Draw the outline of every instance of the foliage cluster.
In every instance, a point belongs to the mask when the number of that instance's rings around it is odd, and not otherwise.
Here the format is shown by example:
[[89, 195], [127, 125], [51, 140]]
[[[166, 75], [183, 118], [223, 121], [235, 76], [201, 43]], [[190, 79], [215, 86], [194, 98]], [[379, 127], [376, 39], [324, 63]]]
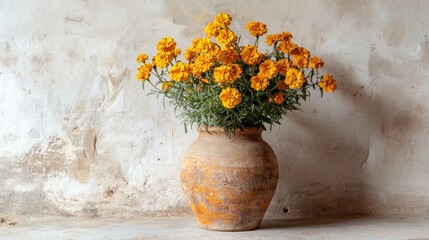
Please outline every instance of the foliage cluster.
[[232, 20], [231, 16], [225, 13], [219, 13], [205, 28], [206, 37], [194, 39], [181, 58], [181, 51], [172, 37], [166, 37], [160, 40], [157, 45], [157, 54], [148, 62], [149, 57], [143, 53], [138, 56], [136, 61], [142, 64], [138, 69], [136, 78], [143, 83], [143, 88], [147, 82], [152, 85], [152, 93], [165, 96], [179, 112], [186, 129], [190, 125], [222, 127], [228, 136], [232, 137], [237, 129], [243, 129], [248, 126], [256, 126], [264, 128], [265, 124], [271, 125], [278, 124], [286, 113], [297, 109], [301, 101], [307, 99], [310, 94], [310, 89], [320, 89], [321, 94], [336, 91], [336, 82], [330, 74], [320, 75], [319, 71], [324, 65], [323, 60], [314, 56], [310, 56], [310, 52], [292, 41], [292, 34], [288, 32], [267, 35], [264, 42], [272, 49], [264, 53], [260, 51], [258, 45], [261, 37], [267, 33], [267, 28], [265, 24], [260, 22], [249, 22], [246, 27], [255, 40], [253, 45], [240, 46], [240, 39], [229, 27]]

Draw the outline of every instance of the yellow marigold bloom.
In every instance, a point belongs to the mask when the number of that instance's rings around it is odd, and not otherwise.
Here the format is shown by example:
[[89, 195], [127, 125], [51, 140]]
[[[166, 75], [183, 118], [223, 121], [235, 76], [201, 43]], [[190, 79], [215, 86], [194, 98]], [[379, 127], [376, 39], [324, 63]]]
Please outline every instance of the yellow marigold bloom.
[[279, 41], [280, 41], [280, 39], [281, 35], [279, 34], [271, 34], [266, 36], [266, 40], [265, 40], [267, 45], [270, 46]]
[[164, 37], [166, 38], [163, 38], [158, 42], [157, 47], [158, 52], [174, 52], [174, 51], [176, 47], [176, 43], [173, 38], [169, 37]]
[[264, 35], [267, 31], [267, 29], [266, 24], [259, 22], [249, 22], [246, 27], [251, 35], [255, 37], [258, 37]]
[[152, 70], [152, 66], [149, 64], [143, 64], [143, 65], [139, 67], [136, 76], [136, 78], [141, 81], [145, 81], [145, 80], [149, 79], [150, 75], [151, 75], [150, 71]]
[[188, 78], [191, 71], [190, 72], [190, 68], [189, 64], [181, 62], [177, 62], [170, 70], [170, 78], [174, 81], [178, 82], [179, 81], [186, 81]]
[[170, 90], [173, 85], [173, 83], [171, 82], [163, 82], [161, 85], [161, 87], [162, 91], [166, 92]]
[[196, 53], [191, 49], [187, 49], [184, 54], [184, 58], [190, 62], [191, 62], [195, 59], [196, 55]]
[[287, 32], [282, 32], [280, 35], [280, 41], [290, 41], [293, 37], [291, 33], [286, 31]]
[[232, 77], [236, 79], [240, 78], [242, 73], [243, 73], [243, 71], [239, 65], [237, 64], [229, 64], [228, 67], [229, 65], [231, 69], [231, 73]]
[[209, 39], [211, 38], [206, 37], [204, 38], [198, 38], [194, 39], [193, 44], [194, 50], [197, 52], [205, 52], [209, 51], [210, 48], [212, 48], [212, 44], [215, 44]]
[[237, 89], [228, 87], [224, 89], [223, 89], [219, 95], [220, 100], [222, 101], [222, 105], [226, 108], [231, 109], [235, 107], [237, 105], [242, 101], [241, 94]]
[[210, 22], [205, 28], [205, 32], [208, 37], [217, 37], [219, 34], [220, 30], [224, 29], [225, 27], [214, 22]]
[[215, 60], [213, 56], [209, 54], [203, 54], [198, 56], [193, 64], [191, 64], [192, 73], [197, 76], [199, 76], [203, 73], [207, 71], [215, 64]]
[[229, 26], [230, 25], [232, 20], [231, 16], [225, 13], [220, 13], [216, 15], [214, 19], [214, 23], [223, 27]]
[[300, 71], [294, 68], [292, 68], [287, 71], [285, 82], [289, 87], [291, 89], [301, 88], [305, 81], [305, 77], [303, 73]]
[[310, 56], [310, 52], [305, 48], [301, 47], [296, 47], [292, 49], [291, 54], [294, 55], [300, 55], [304, 57], [308, 57], [307, 58]]
[[230, 84], [237, 80], [241, 75], [242, 74], [242, 70], [238, 64], [231, 64], [229, 65], [223, 65], [218, 67], [214, 69], [214, 73], [213, 74], [215, 82], [220, 83], [225, 83]]
[[195, 38], [194, 40], [193, 38], [190, 49], [194, 51], [197, 51], [197, 49], [196, 49], [199, 44], [199, 42], [202, 40], [199, 38]]
[[286, 76], [286, 72], [292, 67], [292, 62], [287, 59], [280, 59], [280, 60], [276, 62], [277, 71], [284, 76]]
[[147, 59], [148, 61], [148, 55], [146, 54], [139, 54], [136, 60], [137, 62], [141, 62], [144, 63]]
[[270, 46], [277, 42], [282, 41], [290, 41], [292, 38], [292, 34], [288, 32], [284, 32], [280, 34], [272, 34], [267, 36], [266, 38], [266, 42], [268, 46]]
[[234, 32], [229, 29], [223, 29], [221, 30], [220, 30], [218, 35], [216, 38], [217, 42], [221, 44], [223, 48], [228, 48], [234, 43], [238, 40], [238, 39]]
[[319, 85], [324, 90], [322, 91], [329, 92], [333, 92], [335, 91], [337, 87], [336, 82], [332, 75], [328, 74], [325, 74], [322, 78], [322, 79]]
[[310, 62], [309, 63], [311, 68], [316, 69], [322, 68], [324, 64], [323, 60], [321, 58], [315, 57], [314, 56], [310, 58]]
[[273, 102], [277, 104], [281, 104], [283, 103], [285, 99], [284, 98], [284, 94], [281, 92], [277, 92], [279, 93], [273, 94], [275, 95], [269, 98], [269, 102]]
[[294, 61], [294, 63], [298, 68], [303, 69], [308, 67], [309, 62], [308, 57], [301, 55], [292, 55], [292, 57]]
[[199, 39], [194, 49], [196, 52], [206, 54], [210, 54], [211, 56], [215, 56], [219, 50], [219, 48], [215, 43], [210, 40], [210, 38], [201, 38], [203, 39]]
[[163, 68], [167, 67], [169, 63], [173, 60], [174, 56], [172, 52], [158, 52], [158, 53], [154, 58], [154, 62], [157, 68]]
[[241, 57], [243, 61], [244, 62], [249, 65], [255, 65], [259, 63], [262, 59], [263, 58], [263, 54], [260, 52], [256, 46], [247, 45], [243, 47], [241, 51]]
[[268, 59], [269, 60], [266, 60], [259, 65], [259, 75], [265, 78], [271, 79], [272, 78], [276, 76], [278, 72], [277, 71], [276, 65], [272, 60]]
[[283, 53], [290, 54], [297, 48], [298, 48], [298, 45], [297, 45], [291, 41], [287, 40], [289, 41], [281, 41], [278, 46], [278, 49], [282, 51]]
[[269, 83], [269, 81], [268, 79], [263, 77], [259, 75], [254, 75], [256, 76], [251, 77], [251, 86], [254, 90], [258, 91], [261, 90], [265, 90], [267, 87]]
[[228, 67], [223, 65], [223, 66], [218, 67], [214, 69], [213, 77], [214, 77], [215, 82], [220, 83], [226, 83], [233, 82], [232, 78], [230, 76], [229, 69]]
[[173, 55], [176, 56], [180, 55], [181, 53], [181, 49], [177, 48], [175, 48], [173, 52]]
[[230, 48], [225, 48], [227, 49], [221, 49], [216, 56], [216, 57], [218, 61], [222, 62], [222, 64], [227, 65], [232, 63], [236, 61], [239, 57], [237, 53], [234, 49]]
[[299, 68], [304, 69], [302, 68], [307, 68], [309, 63], [310, 52], [306, 49], [302, 47], [295, 47], [291, 52], [294, 62], [295, 65]]

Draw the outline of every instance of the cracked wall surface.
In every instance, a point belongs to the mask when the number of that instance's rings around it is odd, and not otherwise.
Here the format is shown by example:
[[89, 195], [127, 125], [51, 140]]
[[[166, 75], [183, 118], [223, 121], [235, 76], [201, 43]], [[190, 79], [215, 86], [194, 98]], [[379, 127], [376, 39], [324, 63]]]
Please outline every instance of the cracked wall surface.
[[240, 0], [236, 1], [170, 1], [71, 0], [57, 1], [25, 0], [0, 1], [0, 183], [0, 216], [29, 215], [77, 216], [82, 217], [105, 216], [176, 215], [190, 214], [180, 188], [179, 165], [185, 149], [196, 137], [196, 132], [185, 133], [171, 106], [163, 107], [163, 101], [148, 95], [134, 79], [136, 66], [135, 56], [143, 51], [153, 56], [157, 41], [164, 36], [172, 36], [184, 50], [193, 38], [202, 36], [206, 25], [220, 10], [233, 15], [232, 29], [241, 35], [243, 43], [253, 41], [244, 28], [248, 21], [263, 21], [268, 25], [269, 33], [288, 31], [293, 32], [294, 40], [325, 60], [325, 67], [338, 81], [338, 91], [320, 98], [317, 92], [297, 111], [286, 116], [281, 125], [263, 134], [277, 154], [280, 168], [280, 179], [276, 194], [266, 216], [277, 217], [328, 214], [424, 214], [429, 212], [429, 150], [427, 146], [429, 139], [429, 5], [427, 1], [309, 1]]

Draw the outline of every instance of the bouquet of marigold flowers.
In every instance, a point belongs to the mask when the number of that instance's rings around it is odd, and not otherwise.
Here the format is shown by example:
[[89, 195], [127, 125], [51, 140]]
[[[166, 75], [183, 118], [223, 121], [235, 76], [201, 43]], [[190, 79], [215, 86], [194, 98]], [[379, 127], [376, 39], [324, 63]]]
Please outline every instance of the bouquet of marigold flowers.
[[[300, 104], [300, 100], [306, 100], [310, 94], [310, 89], [320, 89], [321, 95], [325, 92], [333, 92], [336, 88], [336, 82], [330, 74], [319, 75], [319, 69], [323, 67], [324, 63], [320, 58], [310, 55], [308, 50], [295, 44], [292, 40], [292, 35], [288, 32], [277, 34], [267, 35], [265, 39], [266, 45], [271, 46], [271, 50], [264, 53], [258, 49], [259, 38], [268, 32], [266, 25], [260, 22], [249, 22], [246, 27], [251, 35], [256, 38], [254, 44], [241, 46], [239, 37], [228, 27], [232, 20], [231, 16], [225, 13], [220, 13], [205, 28], [206, 38], [195, 38], [188, 49], [183, 54], [184, 59], [180, 59], [181, 50], [176, 47], [176, 42], [170, 37], [166, 37], [160, 40], [157, 45], [157, 53], [149, 63], [147, 54], [140, 54], [136, 61], [142, 63], [137, 72], [136, 78], [144, 83], [148, 82], [153, 86], [152, 92], [158, 95], [165, 95], [179, 112], [186, 130], [188, 125], [213, 126], [222, 128], [229, 137], [233, 136], [236, 130], [251, 126], [264, 128], [264, 124], [272, 125], [279, 124], [283, 116], [289, 111], [296, 110]], [[150, 80], [150, 76], [155, 76], [155, 81]]]

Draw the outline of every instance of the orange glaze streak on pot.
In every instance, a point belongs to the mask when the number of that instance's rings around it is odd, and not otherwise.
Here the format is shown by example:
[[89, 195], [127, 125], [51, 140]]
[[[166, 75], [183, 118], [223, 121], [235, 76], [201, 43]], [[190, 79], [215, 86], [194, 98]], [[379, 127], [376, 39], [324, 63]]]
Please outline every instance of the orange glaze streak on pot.
[[200, 225], [204, 228], [212, 230], [233, 231], [254, 229], [258, 227], [266, 210], [269, 205], [277, 185], [278, 173], [277, 163], [273, 151], [262, 139], [259, 131], [259, 136], [243, 137], [237, 137], [232, 140], [223, 140], [215, 135], [199, 134], [210, 139], [199, 139], [191, 145], [182, 164], [181, 178], [183, 191], [187, 198], [189, 204]]

